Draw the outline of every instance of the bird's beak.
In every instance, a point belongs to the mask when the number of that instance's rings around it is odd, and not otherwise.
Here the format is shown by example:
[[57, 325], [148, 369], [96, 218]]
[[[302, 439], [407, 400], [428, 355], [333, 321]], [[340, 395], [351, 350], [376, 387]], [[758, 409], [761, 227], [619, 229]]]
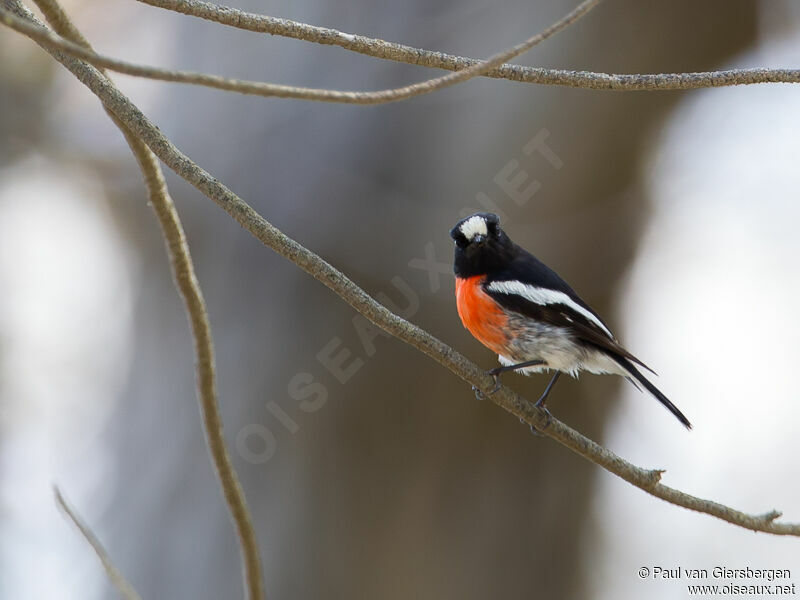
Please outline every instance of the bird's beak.
[[478, 243], [476, 244], [482, 243], [486, 240], [486, 236], [479, 234], [478, 234], [473, 237], [473, 243]]

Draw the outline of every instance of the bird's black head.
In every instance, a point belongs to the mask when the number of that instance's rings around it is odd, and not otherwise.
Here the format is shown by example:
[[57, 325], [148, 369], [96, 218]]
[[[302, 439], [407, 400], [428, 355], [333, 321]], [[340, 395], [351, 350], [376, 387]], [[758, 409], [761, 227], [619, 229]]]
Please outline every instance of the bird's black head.
[[461, 278], [489, 274], [501, 270], [510, 262], [514, 254], [514, 244], [500, 227], [498, 217], [491, 213], [476, 213], [458, 222], [450, 233], [456, 244], [454, 269], [456, 276]]

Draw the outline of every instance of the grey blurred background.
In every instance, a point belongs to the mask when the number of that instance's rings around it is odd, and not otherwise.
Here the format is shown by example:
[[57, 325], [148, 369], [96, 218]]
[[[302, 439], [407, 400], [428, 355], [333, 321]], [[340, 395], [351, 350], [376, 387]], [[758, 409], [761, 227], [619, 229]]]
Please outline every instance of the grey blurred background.
[[[342, 270], [372, 295], [386, 295], [420, 325], [489, 369], [497, 360], [462, 329], [454, 307], [449, 229], [466, 210], [496, 206], [510, 235], [559, 271], [608, 321], [627, 345], [662, 374], [658, 383], [697, 425], [688, 435], [657, 403], [612, 379], [592, 376], [559, 384], [550, 406], [556, 416], [639, 464], [669, 469], [669, 483], [755, 513], [776, 507], [800, 521], [796, 439], [788, 428], [797, 398], [790, 377], [798, 357], [799, 248], [791, 226], [797, 219], [798, 91], [791, 85], [687, 92], [613, 93], [478, 80], [404, 103], [358, 107], [255, 98], [114, 76], [121, 88], [184, 151], [284, 231]], [[403, 343], [365, 331], [351, 309], [320, 284], [265, 248], [193, 188], [167, 173], [189, 240], [214, 329], [224, 427], [255, 520], [270, 598], [560, 598], [681, 597], [678, 584], [638, 579], [641, 565], [743, 566], [799, 569], [796, 541], [751, 534], [651, 499], [547, 439], [539, 439], [492, 403], [475, 401], [469, 387]], [[50, 484], [58, 483], [102, 539], [118, 565], [145, 598], [234, 598], [242, 595], [238, 548], [205, 448], [195, 396], [191, 338], [139, 175], [121, 137], [90, 94], [30, 41], [2, 29], [0, 75], [0, 591], [3, 598], [113, 598], [96, 559], [51, 503]], [[797, 11], [791, 2], [607, 0], [579, 23], [518, 60], [523, 64], [611, 72], [702, 71], [738, 66], [796, 66], [800, 57]], [[362, 90], [397, 86], [436, 75], [435, 71], [373, 59], [333, 48], [229, 29], [131, 2], [66, 1], [65, 5], [98, 50], [130, 60], [287, 84]], [[236, 7], [441, 51], [483, 58], [539, 31], [573, 7], [572, 2], [318, 2], [236, 2]], [[534, 399], [547, 379], [509, 376], [505, 381]], [[314, 379], [316, 395], [301, 400], [291, 387]], [[516, 198], [501, 183], [522, 173], [527, 177]], [[336, 376], [319, 356], [342, 360], [347, 374]], [[524, 151], [534, 139], [549, 151]]]

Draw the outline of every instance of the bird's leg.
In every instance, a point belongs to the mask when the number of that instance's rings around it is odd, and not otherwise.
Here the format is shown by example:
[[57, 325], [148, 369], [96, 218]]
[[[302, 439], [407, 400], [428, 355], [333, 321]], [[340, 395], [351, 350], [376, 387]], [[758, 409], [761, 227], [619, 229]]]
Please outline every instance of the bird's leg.
[[546, 410], [545, 406], [545, 402], [554, 385], [561, 375], [561, 371], [556, 371], [554, 375], [546, 387], [543, 393], [536, 403], [535, 406]]
[[[551, 422], [552, 416], [547, 408], [546, 409], [545, 403], [548, 396], [561, 374], [561, 371], [556, 371], [540, 397], [535, 404], [536, 407], [541, 409], [547, 414], [547, 422], [543, 428], [546, 429]], [[539, 434], [538, 433], [531, 424], [531, 431], [534, 433]]]
[[488, 373], [494, 379], [495, 387], [489, 392], [489, 396], [499, 390], [500, 386], [500, 375], [505, 372], [527, 367], [545, 365], [545, 361], [538, 359], [528, 361], [516, 364], [494, 368], [488, 371]]

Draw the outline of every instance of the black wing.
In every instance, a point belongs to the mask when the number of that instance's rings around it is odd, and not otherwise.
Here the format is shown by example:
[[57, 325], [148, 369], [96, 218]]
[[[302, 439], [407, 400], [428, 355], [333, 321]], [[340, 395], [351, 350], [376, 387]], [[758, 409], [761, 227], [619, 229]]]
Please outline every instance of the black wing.
[[525, 283], [564, 293], [572, 300], [595, 316], [604, 326], [606, 325], [598, 314], [554, 271], [526, 250], [515, 244], [514, 258], [510, 261], [504, 269], [493, 276], [492, 280], [509, 281], [516, 280]]
[[622, 357], [638, 364], [652, 372], [650, 368], [623, 347], [603, 329], [567, 304], [554, 303], [544, 305], [533, 302], [517, 294], [500, 292], [486, 288], [485, 292], [506, 310], [520, 314], [540, 322], [565, 329], [571, 332], [575, 338], [585, 344], [609, 353], [613, 358]]
[[[486, 293], [506, 309], [549, 324], [571, 330], [576, 338], [586, 344], [609, 353], [614, 357], [621, 357], [629, 360], [654, 373], [652, 369], [621, 346], [613, 336], [603, 320], [558, 274], [525, 250], [517, 245], [517, 255], [504, 270], [494, 275], [484, 283]], [[536, 287], [563, 293], [577, 305], [595, 317], [602, 327], [567, 304], [557, 303], [539, 304], [517, 294], [503, 293], [489, 289], [490, 283], [516, 281]]]

